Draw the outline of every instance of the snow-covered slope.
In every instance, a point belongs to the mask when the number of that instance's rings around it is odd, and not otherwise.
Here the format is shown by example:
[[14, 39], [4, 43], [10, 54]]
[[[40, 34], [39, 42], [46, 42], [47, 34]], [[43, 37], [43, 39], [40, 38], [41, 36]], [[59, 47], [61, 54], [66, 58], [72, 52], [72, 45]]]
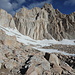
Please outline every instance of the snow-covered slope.
[[[15, 28], [16, 29], [6, 28], [0, 25], [0, 30], [1, 28], [4, 32], [5, 31], [6, 34], [10, 36], [16, 36], [17, 41], [25, 44], [26, 45], [33, 45], [33, 49], [34, 48], [41, 51], [52, 53], [52, 52], [56, 52], [57, 54], [57, 52], [62, 54], [69, 55], [68, 53], [67, 53], [53, 49], [40, 49], [45, 46], [49, 46], [54, 44], [58, 44], [69, 45], [75, 45], [74, 41], [75, 41], [75, 40], [73, 40], [64, 39], [61, 41], [56, 41], [55, 39], [47, 40], [48, 39], [40, 40], [35, 40], [31, 38], [28, 36], [23, 35]], [[75, 55], [75, 54], [70, 54], [71, 55]]]

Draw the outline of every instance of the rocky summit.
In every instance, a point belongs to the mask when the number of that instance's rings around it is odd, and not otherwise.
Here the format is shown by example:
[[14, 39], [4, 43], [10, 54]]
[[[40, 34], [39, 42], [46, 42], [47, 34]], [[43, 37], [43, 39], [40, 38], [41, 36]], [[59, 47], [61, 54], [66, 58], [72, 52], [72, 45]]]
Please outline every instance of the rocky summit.
[[75, 38], [75, 12], [72, 12], [74, 13], [68, 15], [64, 14], [61, 13], [58, 9], [54, 9], [52, 5], [50, 4], [46, 4], [41, 8], [36, 7], [30, 10], [26, 8], [23, 8], [12, 17], [12, 15], [8, 14], [5, 10], [1, 9], [0, 10], [0, 75], [75, 75]]
[[74, 15], [75, 17], [75, 12], [69, 15], [62, 14], [58, 9], [55, 9], [51, 6], [53, 5], [46, 4], [41, 8], [34, 8], [30, 10], [29, 10], [25, 8], [23, 8], [17, 13], [16, 14], [14, 17], [15, 24], [18, 30], [23, 34], [31, 37], [31, 38], [39, 40], [40, 39], [52, 39], [52, 37], [57, 40], [68, 39], [75, 39], [75, 19]]

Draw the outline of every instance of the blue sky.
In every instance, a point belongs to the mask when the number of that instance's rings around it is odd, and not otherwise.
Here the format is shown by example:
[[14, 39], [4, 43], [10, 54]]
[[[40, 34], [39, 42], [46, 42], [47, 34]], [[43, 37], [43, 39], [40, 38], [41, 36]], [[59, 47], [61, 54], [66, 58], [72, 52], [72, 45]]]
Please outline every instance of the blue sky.
[[75, 11], [75, 0], [0, 0], [0, 8], [4, 9], [5, 10], [11, 14], [13, 14], [11, 15], [15, 14], [15, 12], [19, 11], [22, 7], [26, 7], [26, 8], [30, 9], [34, 7], [40, 7], [40, 8], [45, 4], [43, 3], [47, 3], [52, 4], [55, 9], [59, 9], [60, 11], [61, 12], [65, 14], [69, 14]]

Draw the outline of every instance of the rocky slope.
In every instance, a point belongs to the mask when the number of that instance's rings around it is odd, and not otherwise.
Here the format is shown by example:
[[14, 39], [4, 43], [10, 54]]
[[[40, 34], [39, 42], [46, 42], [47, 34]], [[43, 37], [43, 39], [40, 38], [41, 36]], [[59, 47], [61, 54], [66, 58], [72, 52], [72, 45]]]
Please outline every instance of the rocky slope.
[[25, 35], [30, 36], [31, 38], [39, 40], [40, 39], [51, 39], [53, 38], [57, 40], [68, 39], [75, 39], [75, 12], [71, 14], [67, 15], [66, 14], [62, 14], [58, 9], [55, 9], [51, 6], [53, 5], [47, 4], [46, 4], [41, 8], [36, 7], [30, 10], [26, 9], [27, 8], [23, 8], [17, 13], [16, 13], [14, 17], [13, 17], [4, 10], [2, 9], [0, 9], [0, 16], [1, 14], [0, 19], [0, 24], [6, 27], [10, 27], [14, 28], [16, 27], [19, 31], [20, 32]]
[[38, 51], [32, 48], [32, 46], [28, 45], [30, 46], [25, 45], [21, 43], [17, 42], [17, 40], [15, 36], [10, 36], [6, 35], [6, 33], [2, 30], [0, 30], [0, 75], [75, 75], [75, 56], [65, 55], [60, 54], [56, 53], [47, 53]]
[[[68, 52], [68, 49], [73, 49], [71, 50], [74, 54], [73, 50], [75, 46], [59, 45], [52, 45], [48, 47], [44, 47], [35, 41], [42, 39], [53, 39], [53, 38], [57, 40], [62, 40], [64, 38], [72, 39], [74, 38], [75, 40], [75, 31], [74, 29], [75, 19], [74, 17], [75, 13], [69, 14], [71, 15], [66, 15], [61, 13], [57, 10], [56, 10], [51, 6], [53, 5], [46, 4], [42, 7], [44, 8], [34, 8], [30, 10], [26, 9], [27, 8], [22, 8], [14, 17], [14, 18], [4, 10], [2, 9], [0, 9], [0, 75], [75, 75], [75, 56], [72, 55], [72, 56], [68, 54], [69, 55], [65, 55], [58, 53], [50, 53], [38, 51], [38, 50], [33, 48], [33, 47], [42, 46], [40, 47], [45, 49], [49, 48], [58, 49]], [[29, 36], [34, 39], [30, 39], [29, 38], [29, 37], [24, 36], [19, 33], [16, 33], [15, 30], [9, 29], [11, 28], [15, 29], [15, 26], [18, 30], [18, 31], [25, 35], [27, 35]], [[42, 44], [47, 42], [40, 42]], [[28, 44], [24, 44], [24, 42], [28, 42], [26, 43]], [[35, 46], [34, 44], [36, 43], [37, 44]], [[70, 50], [69, 51], [69, 53], [71, 53]], [[36, 40], [32, 40], [35, 39], [38, 39]], [[31, 42], [30, 44], [27, 43]], [[32, 44], [34, 42], [36, 42], [33, 44]], [[9, 34], [11, 35], [6, 35]], [[27, 38], [24, 38], [25, 37]], [[73, 42], [74, 44], [74, 41]], [[65, 48], [62, 48], [63, 47]], [[69, 47], [71, 48], [68, 48]]]

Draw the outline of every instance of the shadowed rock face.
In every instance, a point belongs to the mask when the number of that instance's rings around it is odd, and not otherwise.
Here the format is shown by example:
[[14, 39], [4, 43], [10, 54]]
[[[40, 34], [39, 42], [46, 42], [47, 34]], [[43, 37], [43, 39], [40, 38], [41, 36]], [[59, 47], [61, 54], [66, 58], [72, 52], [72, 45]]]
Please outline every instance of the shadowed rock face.
[[30, 10], [29, 10], [25, 8], [23, 8], [17, 13], [16, 14], [14, 17], [14, 18], [5, 11], [1, 9], [0, 12], [0, 24], [6, 27], [10, 27], [15, 28], [16, 25], [16, 27], [19, 31], [20, 32], [25, 35], [29, 36], [34, 39], [40, 40], [41, 39], [52, 39], [52, 37], [57, 40], [68, 39], [75, 39], [75, 12], [69, 15], [63, 14], [57, 9], [55, 9], [51, 6], [53, 5], [46, 4], [41, 8], [36, 7]]

